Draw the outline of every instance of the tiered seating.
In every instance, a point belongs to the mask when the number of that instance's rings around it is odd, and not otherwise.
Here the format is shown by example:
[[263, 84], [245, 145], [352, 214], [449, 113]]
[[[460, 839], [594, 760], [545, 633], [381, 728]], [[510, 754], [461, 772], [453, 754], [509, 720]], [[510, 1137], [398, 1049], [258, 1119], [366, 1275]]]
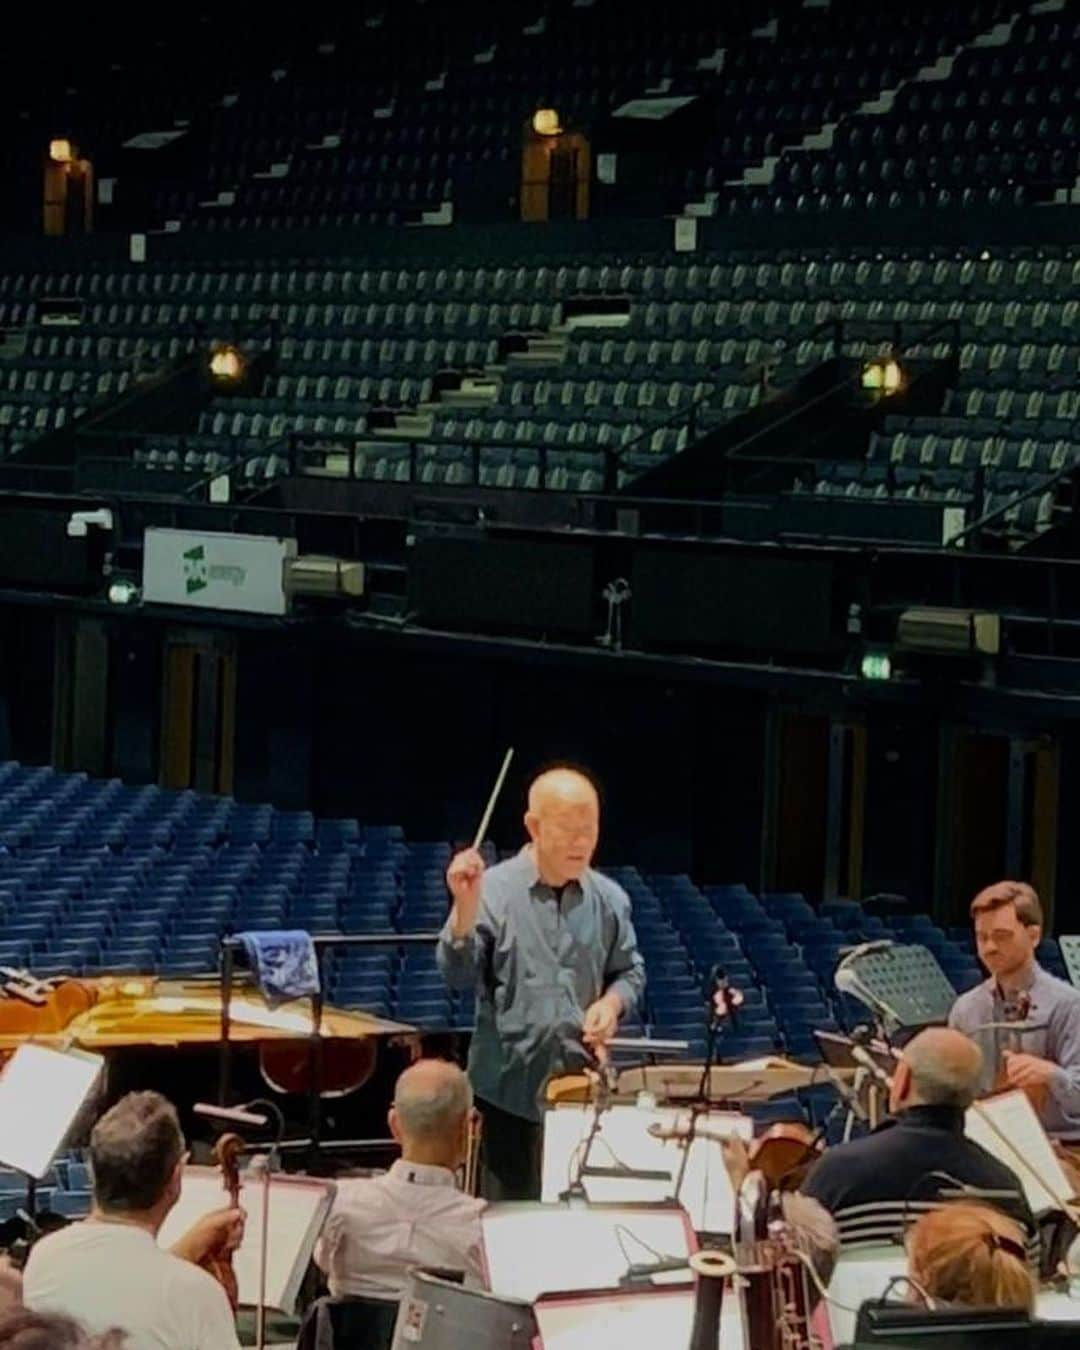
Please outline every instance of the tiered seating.
[[[970, 504], [982, 492], [984, 510], [991, 510], [1077, 462], [1075, 369], [1080, 352], [1074, 334], [1076, 303], [1067, 298], [1077, 261], [1070, 252], [1019, 249], [1003, 256], [960, 257], [922, 256], [892, 248], [881, 257], [811, 263], [800, 276], [808, 297], [828, 293], [845, 323], [846, 351], [865, 358], [883, 351], [881, 321], [887, 317], [907, 324], [914, 340], [908, 355], [944, 356], [950, 348], [939, 338], [920, 345], [917, 334], [955, 320], [960, 344], [958, 384], [947, 395], [943, 415], [905, 419], [889, 416], [871, 442], [867, 460], [819, 464], [815, 481], [802, 484], [810, 491], [851, 496], [931, 498]], [[1053, 496], [1048, 492], [1028, 498], [1006, 519], [1033, 534], [1049, 524]]]
[[[537, 106], [554, 106], [567, 126], [592, 126], [613, 108], [667, 79], [693, 89], [695, 65], [722, 41], [722, 31], [744, 27], [751, 7], [725, 6], [724, 15], [698, 0], [676, 13], [645, 11], [629, 26], [620, 7], [607, 2], [582, 7], [564, 0], [526, 17], [514, 6], [471, 3], [453, 11], [403, 4], [352, 31], [345, 21], [333, 42], [320, 44], [320, 53], [296, 53], [283, 77], [249, 90], [236, 108], [216, 116], [210, 132], [204, 179], [163, 185], [154, 202], [158, 217], [182, 220], [185, 227], [223, 230], [407, 222], [478, 191], [502, 209], [517, 191], [522, 126]], [[755, 5], [754, 19], [767, 19], [771, 6]]]
[[[922, 51], [919, 65], [931, 65], [935, 57], [956, 56], [928, 78], [909, 79], [883, 108], [849, 110], [821, 148], [786, 150], [767, 186], [734, 195], [733, 209], [814, 211], [857, 207], [994, 206], [1052, 199], [1057, 191], [1073, 187], [1079, 167], [1073, 69], [1080, 51], [1080, 23], [1070, 8], [1020, 16], [1003, 30], [1008, 41], [968, 46], [957, 52], [955, 43], [1012, 16], [1005, 5], [986, 5], [980, 13], [948, 10], [950, 20], [958, 13], [959, 25], [949, 40]], [[914, 74], [914, 68], [894, 68], [891, 75]], [[882, 78], [881, 89], [894, 88], [898, 81]], [[862, 19], [872, 26], [874, 14], [863, 10]], [[962, 32], [969, 18], [977, 27]]]
[[[70, 1219], [84, 1218], [89, 1213], [92, 1201], [89, 1168], [78, 1150], [70, 1150], [59, 1155], [48, 1173], [37, 1185], [35, 1191], [35, 1202], [39, 1210]], [[12, 1219], [27, 1206], [27, 1178], [25, 1174], [0, 1167], [0, 1223]]]
[[[711, 427], [758, 404], [766, 387], [787, 387], [832, 354], [826, 320], [841, 320], [845, 354], [866, 358], [886, 350], [894, 321], [903, 325], [908, 356], [946, 357], [959, 343], [959, 375], [941, 416], [884, 419], [865, 459], [823, 460], [801, 472], [795, 489], [827, 495], [928, 498], [991, 510], [1076, 462], [1080, 348], [1075, 335], [1080, 255], [1070, 248], [1016, 249], [971, 257], [894, 245], [844, 254], [822, 250], [780, 260], [753, 255], [562, 258], [490, 266], [423, 262], [389, 267], [373, 261], [284, 268], [251, 264], [179, 270], [169, 266], [0, 275], [0, 325], [15, 318], [35, 325], [45, 295], [84, 301], [84, 327], [64, 333], [29, 327], [24, 355], [0, 360], [0, 428], [18, 426], [17, 441], [45, 431], [212, 337], [238, 335], [256, 351], [273, 321], [281, 333], [275, 370], [257, 396], [216, 399], [187, 434], [146, 432], [134, 462], [206, 476], [236, 462], [240, 478], [254, 484], [288, 471], [290, 435], [305, 438], [305, 471], [389, 481], [441, 482], [578, 491], [602, 488], [608, 453], [616, 452], [622, 483], [686, 446]], [[625, 324], [563, 323], [567, 301], [625, 299]], [[1007, 521], [1031, 537], [1049, 525], [1054, 501], [1049, 489], [1019, 504]], [[520, 360], [509, 347], [534, 336], [556, 343], [551, 355]], [[462, 385], [471, 379], [485, 387], [473, 396]]]

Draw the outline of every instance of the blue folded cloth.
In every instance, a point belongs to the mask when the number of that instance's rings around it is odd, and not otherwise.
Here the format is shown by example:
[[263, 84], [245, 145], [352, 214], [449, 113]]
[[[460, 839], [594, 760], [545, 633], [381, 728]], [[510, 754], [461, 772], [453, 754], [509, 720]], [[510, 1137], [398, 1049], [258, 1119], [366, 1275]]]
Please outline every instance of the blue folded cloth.
[[320, 989], [319, 967], [311, 934], [304, 930], [279, 930], [275, 931], [249, 931], [238, 934], [261, 989], [271, 1008], [283, 1001], [318, 994]]

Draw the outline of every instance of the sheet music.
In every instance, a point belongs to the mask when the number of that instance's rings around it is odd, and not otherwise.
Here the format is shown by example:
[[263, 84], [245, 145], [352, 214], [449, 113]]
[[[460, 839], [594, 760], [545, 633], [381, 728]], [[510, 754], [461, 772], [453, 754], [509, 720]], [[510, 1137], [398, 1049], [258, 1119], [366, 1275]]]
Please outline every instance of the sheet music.
[[[260, 1027], [265, 1029], [294, 1032], [300, 1035], [309, 1035], [312, 1030], [312, 1017], [310, 1012], [285, 1009], [273, 1009], [241, 999], [230, 1000], [229, 1014], [232, 1021]], [[180, 1015], [186, 1012], [205, 1013], [219, 1017], [221, 1005], [217, 998], [205, 997], [160, 995], [147, 1001], [147, 1006], [162, 1013]]]
[[[626, 1350], [630, 1346], [683, 1347], [689, 1345], [694, 1313], [693, 1292], [655, 1292], [650, 1294], [621, 1294], [602, 1299], [562, 1300], [548, 1304], [541, 1301], [535, 1309], [542, 1350]], [[733, 1350], [739, 1343], [732, 1341]]]
[[[293, 1314], [300, 1284], [336, 1193], [335, 1183], [312, 1178], [274, 1175], [271, 1182], [266, 1298], [267, 1306], [287, 1314]], [[158, 1236], [159, 1245], [166, 1248], [176, 1242], [199, 1218], [227, 1204], [220, 1173], [214, 1168], [194, 1166], [185, 1168], [180, 1199], [166, 1219]], [[233, 1258], [241, 1305], [254, 1307], [258, 1302], [263, 1193], [261, 1178], [242, 1179], [240, 1203], [247, 1216], [243, 1241]]]
[[[986, 1099], [969, 1109], [966, 1115], [965, 1133], [1012, 1170], [1021, 1184], [1034, 1214], [1061, 1208], [1062, 1201], [1070, 1198], [1072, 1190], [1046, 1133], [1028, 1097], [1019, 1089]], [[996, 1132], [986, 1117], [997, 1127]]]
[[102, 1056], [77, 1050], [62, 1051], [33, 1043], [24, 1043], [12, 1055], [0, 1076], [0, 1163], [39, 1180], [45, 1176], [99, 1079], [104, 1063]]
[[[676, 1207], [661, 1208], [554, 1206], [529, 1204], [493, 1204], [481, 1216], [486, 1260], [491, 1293], [532, 1302], [541, 1294], [614, 1287], [632, 1263], [646, 1263], [661, 1258], [679, 1258], [689, 1256], [692, 1242], [684, 1212]], [[667, 1283], [693, 1281], [692, 1272], [688, 1269], [656, 1276]]]
[[[692, 1115], [684, 1108], [642, 1108], [628, 1105], [612, 1107], [602, 1115], [600, 1131], [589, 1153], [589, 1166], [611, 1167], [622, 1164], [631, 1169], [665, 1171], [668, 1179], [657, 1182], [626, 1177], [584, 1177], [583, 1182], [588, 1200], [598, 1203], [656, 1203], [673, 1200], [685, 1148], [676, 1140], [658, 1140], [647, 1132], [654, 1123], [667, 1128], [687, 1128]], [[691, 1144], [678, 1200], [688, 1212], [694, 1230], [730, 1234], [734, 1212], [734, 1199], [719, 1140], [696, 1138]], [[593, 1106], [565, 1106], [546, 1112], [541, 1200], [550, 1203], [557, 1201], [576, 1175], [594, 1117]], [[715, 1111], [698, 1115], [698, 1128], [714, 1133], [752, 1139], [753, 1121], [747, 1116]]]

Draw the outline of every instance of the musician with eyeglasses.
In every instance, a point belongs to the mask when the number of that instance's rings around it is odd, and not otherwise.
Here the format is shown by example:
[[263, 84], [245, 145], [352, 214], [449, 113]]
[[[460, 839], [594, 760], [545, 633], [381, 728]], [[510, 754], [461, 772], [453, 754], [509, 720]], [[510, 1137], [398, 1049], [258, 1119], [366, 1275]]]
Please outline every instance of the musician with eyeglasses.
[[[1035, 954], [1043, 932], [1043, 914], [1038, 895], [1028, 883], [1004, 880], [982, 890], [970, 906], [979, 958], [990, 974], [985, 981], [956, 1000], [948, 1024], [976, 1040], [984, 1051], [984, 1069], [980, 1087], [983, 1092], [996, 1088], [1018, 1088], [1028, 1093], [1048, 1134], [1062, 1141], [1080, 1140], [1080, 991], [1041, 968]], [[1018, 1023], [1016, 1032], [1008, 1030], [1009, 1023]]]
[[397, 1080], [389, 1121], [390, 1132], [401, 1147], [401, 1155], [384, 1175], [339, 1179], [333, 1207], [315, 1253], [316, 1263], [325, 1271], [332, 1296], [364, 1297], [395, 1302], [401, 1298], [410, 1269], [419, 1266], [461, 1270], [468, 1284], [479, 1286], [483, 1280], [480, 1216], [485, 1202], [463, 1192], [456, 1177], [469, 1149], [472, 1093], [465, 1073], [452, 1062], [421, 1058], [404, 1071]]
[[450, 863], [446, 879], [454, 903], [436, 949], [440, 967], [451, 987], [476, 990], [476, 1024], [469, 1053], [469, 1073], [483, 1119], [480, 1192], [491, 1201], [539, 1199], [541, 1186], [542, 1092], [551, 1075], [586, 1068], [591, 1056], [604, 1057], [606, 1045], [642, 993], [645, 976], [625, 891], [591, 866], [599, 835], [599, 799], [594, 785], [579, 772], [563, 767], [542, 774], [530, 786], [525, 824], [530, 842], [515, 856], [488, 870], [476, 848], [460, 852]]

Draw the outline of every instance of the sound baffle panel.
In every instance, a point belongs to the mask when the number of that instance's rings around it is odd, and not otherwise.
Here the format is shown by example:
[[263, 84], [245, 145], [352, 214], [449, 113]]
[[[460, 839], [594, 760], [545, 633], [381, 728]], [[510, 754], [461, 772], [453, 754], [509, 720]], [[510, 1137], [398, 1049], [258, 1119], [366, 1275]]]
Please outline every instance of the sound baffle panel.
[[420, 623], [434, 627], [481, 631], [510, 629], [544, 633], [589, 634], [597, 630], [592, 549], [582, 545], [484, 538], [468, 539], [432, 536], [418, 538], [410, 554], [408, 592], [409, 606]]
[[690, 649], [704, 646], [764, 652], [815, 652], [835, 649], [839, 629], [833, 618], [833, 567], [830, 561], [756, 558], [749, 556], [704, 556], [676, 549], [639, 549], [632, 571], [631, 629], [633, 645], [656, 645]]

